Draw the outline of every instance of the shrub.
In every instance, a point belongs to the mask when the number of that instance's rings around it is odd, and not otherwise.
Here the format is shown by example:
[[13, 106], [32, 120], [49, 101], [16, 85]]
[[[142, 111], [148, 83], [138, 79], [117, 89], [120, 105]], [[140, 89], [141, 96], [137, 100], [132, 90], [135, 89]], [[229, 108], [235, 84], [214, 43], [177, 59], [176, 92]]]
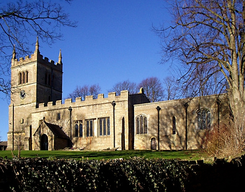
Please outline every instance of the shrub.
[[222, 124], [218, 127], [217, 125], [213, 127], [209, 130], [207, 130], [204, 144], [205, 148], [205, 151], [210, 155], [217, 157], [222, 157], [235, 156], [241, 153], [244, 149], [244, 140], [242, 134], [237, 133], [237, 130], [231, 125], [227, 126], [227, 125]]
[[[188, 174], [189, 165], [183, 162], [179, 162], [175, 160], [165, 160], [161, 159], [149, 160], [141, 158], [136, 158], [125, 160], [109, 160], [103, 161], [93, 160], [87, 161], [65, 160], [50, 160], [37, 158], [35, 159], [14, 159], [13, 161], [0, 159], [0, 165], [3, 164], [7, 166], [4, 172], [3, 172], [6, 176], [9, 172], [12, 178], [4, 185], [8, 185], [10, 190], [17, 191], [184, 191], [185, 182]], [[0, 192], [2, 186], [0, 186]]]

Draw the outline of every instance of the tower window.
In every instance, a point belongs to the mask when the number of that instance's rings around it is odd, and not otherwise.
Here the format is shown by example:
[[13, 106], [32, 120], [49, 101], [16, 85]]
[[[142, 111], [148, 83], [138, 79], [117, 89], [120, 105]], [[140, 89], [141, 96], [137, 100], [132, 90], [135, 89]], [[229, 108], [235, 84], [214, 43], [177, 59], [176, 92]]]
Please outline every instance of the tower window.
[[28, 82], [28, 71], [24, 72], [26, 73], [25, 76], [26, 80], [25, 80], [27, 84]]
[[24, 71], [26, 72], [20, 72], [18, 75], [18, 80], [19, 82], [17, 83], [21, 84], [28, 83], [28, 71]]
[[25, 83], [25, 72], [22, 72], [22, 82]]
[[60, 120], [60, 113], [57, 113], [57, 120]]
[[45, 75], [45, 85], [51, 86], [51, 74], [48, 72], [46, 72]]
[[20, 72], [19, 75], [19, 84], [22, 84], [22, 76]]

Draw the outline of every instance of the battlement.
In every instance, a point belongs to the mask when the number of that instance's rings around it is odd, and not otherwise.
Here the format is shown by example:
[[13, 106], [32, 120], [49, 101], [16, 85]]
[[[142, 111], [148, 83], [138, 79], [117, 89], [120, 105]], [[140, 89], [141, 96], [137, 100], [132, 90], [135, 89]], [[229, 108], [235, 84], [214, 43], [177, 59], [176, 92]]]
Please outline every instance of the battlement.
[[18, 59], [14, 59], [12, 62], [12, 67], [14, 67], [22, 65], [36, 61], [43, 64], [48, 65], [52, 65], [60, 69], [61, 71], [62, 67], [62, 63], [54, 63], [54, 61], [52, 60], [50, 60], [46, 57], [43, 58], [43, 56], [41, 54], [36, 53], [32, 54], [29, 58], [29, 55], [27, 55], [24, 59], [23, 57], [19, 58], [19, 61]]
[[29, 55], [25, 56], [25, 58], [22, 57], [18, 59], [14, 56], [16, 56], [15, 49], [14, 47], [14, 49], [12, 59], [12, 67], [14, 67], [26, 64], [33, 62], [36, 62], [47, 65], [48, 66], [52, 66], [56, 68], [57, 70], [61, 70], [62, 72], [62, 60], [61, 51], [59, 52], [59, 56], [57, 64], [56, 62], [55, 64], [53, 60], [50, 60], [46, 57], [43, 58], [43, 55], [40, 54], [39, 49], [39, 44], [38, 39], [37, 37], [36, 47], [34, 52], [30, 57]]
[[108, 93], [108, 97], [104, 97], [104, 94], [98, 94], [98, 96], [95, 100], [92, 95], [84, 97], [86, 98], [82, 102], [81, 97], [77, 97], [74, 102], [73, 102], [71, 98], [67, 99], [66, 98], [63, 104], [61, 100], [58, 100], [55, 102], [52, 101], [47, 103], [40, 103], [37, 105], [37, 109], [38, 111], [47, 110], [51, 110], [65, 108], [73, 107], [86, 106], [99, 104], [103, 104], [110, 103], [113, 101], [117, 102], [115, 103], [122, 101], [128, 101], [129, 96], [129, 92], [126, 90], [120, 92], [120, 95], [117, 96], [115, 92], [112, 92]]

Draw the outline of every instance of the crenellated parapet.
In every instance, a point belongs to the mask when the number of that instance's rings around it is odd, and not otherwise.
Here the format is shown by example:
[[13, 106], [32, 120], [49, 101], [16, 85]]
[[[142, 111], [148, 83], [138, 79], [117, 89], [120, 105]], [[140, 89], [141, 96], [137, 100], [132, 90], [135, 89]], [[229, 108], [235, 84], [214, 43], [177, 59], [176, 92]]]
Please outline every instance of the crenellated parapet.
[[37, 62], [48, 66], [51, 66], [61, 71], [62, 69], [62, 61], [61, 50], [59, 53], [58, 62], [56, 63], [52, 60], [50, 60], [46, 57], [43, 58], [43, 55], [40, 54], [39, 48], [38, 37], [37, 40], [36, 45], [34, 53], [30, 56], [29, 55], [25, 56], [25, 58], [22, 57], [18, 59], [16, 57], [15, 49], [14, 47], [12, 59], [11, 65], [12, 63], [12, 68], [18, 66], [19, 66], [33, 62]]
[[112, 92], [108, 93], [108, 97], [104, 97], [104, 94], [99, 94], [97, 98], [95, 100], [91, 94], [91, 96], [87, 96], [86, 95], [85, 100], [81, 100], [81, 97], [77, 97], [74, 102], [73, 102], [71, 98], [67, 99], [66, 98], [63, 104], [61, 100], [58, 100], [55, 102], [52, 101], [47, 103], [39, 103], [36, 109], [37, 111], [50, 110], [61, 109], [65, 108], [74, 107], [85, 106], [102, 104], [111, 103], [112, 101], [119, 102], [123, 101], [127, 101], [129, 97], [129, 92], [126, 90], [120, 92], [120, 95], [117, 96], [115, 92]]

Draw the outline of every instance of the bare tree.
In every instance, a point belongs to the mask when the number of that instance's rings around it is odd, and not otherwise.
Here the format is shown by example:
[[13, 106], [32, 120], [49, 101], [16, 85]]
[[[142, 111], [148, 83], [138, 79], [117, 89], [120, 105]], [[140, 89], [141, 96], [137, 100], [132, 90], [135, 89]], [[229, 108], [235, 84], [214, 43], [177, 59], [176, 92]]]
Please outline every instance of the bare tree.
[[88, 92], [89, 90], [89, 95], [93, 95], [94, 98], [97, 98], [97, 96], [100, 92], [101, 91], [101, 87], [99, 85], [93, 84], [95, 85], [90, 86]]
[[99, 93], [101, 89], [99, 85], [91, 85], [93, 86], [84, 85], [83, 87], [77, 86], [75, 90], [71, 93], [69, 94], [67, 98], [71, 98], [74, 101], [77, 97], [81, 97], [81, 100], [85, 100], [85, 97], [91, 95], [93, 95], [93, 98], [97, 98], [97, 96]]
[[130, 80], [125, 80], [127, 81], [120, 82], [114, 85], [112, 89], [109, 90], [109, 92], [116, 92], [117, 95], [120, 95], [120, 92], [123, 90], [128, 90], [130, 94], [134, 94], [137, 93], [137, 89], [138, 91], [136, 84], [136, 83], [128, 81]]
[[[185, 76], [188, 82], [197, 75], [204, 75], [200, 77], [203, 85], [215, 74], [219, 73], [223, 74], [221, 80], [224, 84], [227, 83], [230, 106], [232, 110], [234, 118], [234, 127], [236, 130], [237, 147], [242, 146], [238, 144], [242, 143], [242, 134], [245, 114], [244, 81], [245, 69], [244, 65], [245, 45], [244, 47], [245, 39], [245, 1], [237, 0], [219, 0], [215, 1], [211, 0], [174, 0], [170, 2], [172, 10], [174, 25], [161, 31], [163, 36], [166, 41], [163, 45], [166, 56], [178, 58], [189, 66]], [[200, 69], [205, 70], [204, 74], [200, 73]]]
[[[12, 52], [15, 46], [16, 55], [22, 56], [30, 53], [29, 49], [30, 41], [30, 36], [37, 36], [44, 41], [48, 43], [52, 43], [53, 41], [61, 38], [61, 34], [59, 28], [63, 26], [75, 27], [75, 23], [70, 21], [67, 14], [61, 6], [60, 4], [54, 3], [50, 1], [44, 0], [27, 1], [17, 0], [18, 1], [6, 2], [8, 1], [1, 2], [0, 9], [0, 74], [0, 92], [8, 93], [10, 87], [10, 83], [6, 80], [9, 73], [9, 65], [11, 60]], [[69, 3], [71, 0], [65, 0]]]
[[143, 79], [141, 83], [139, 83], [138, 88], [143, 87], [144, 91], [146, 95], [149, 99], [151, 102], [160, 101], [164, 98], [164, 91], [160, 80], [156, 77], [150, 77], [150, 78]]
[[181, 69], [182, 74], [178, 80], [181, 92], [182, 97], [192, 97], [210, 95], [214, 94], [218, 94], [226, 92], [226, 86], [227, 84], [221, 72], [214, 73], [213, 75], [207, 78], [209, 71], [209, 69], [204, 65], [198, 65], [196, 69], [191, 74], [188, 74], [189, 69], [189, 65], [187, 65], [187, 70], [185, 66], [182, 66]]
[[181, 97], [182, 89], [181, 89], [179, 81], [177, 81], [177, 79], [173, 76], [169, 76], [165, 78], [164, 77], [163, 82], [165, 86], [165, 89], [167, 93], [166, 97], [165, 95], [166, 100], [180, 99], [179, 98]]

